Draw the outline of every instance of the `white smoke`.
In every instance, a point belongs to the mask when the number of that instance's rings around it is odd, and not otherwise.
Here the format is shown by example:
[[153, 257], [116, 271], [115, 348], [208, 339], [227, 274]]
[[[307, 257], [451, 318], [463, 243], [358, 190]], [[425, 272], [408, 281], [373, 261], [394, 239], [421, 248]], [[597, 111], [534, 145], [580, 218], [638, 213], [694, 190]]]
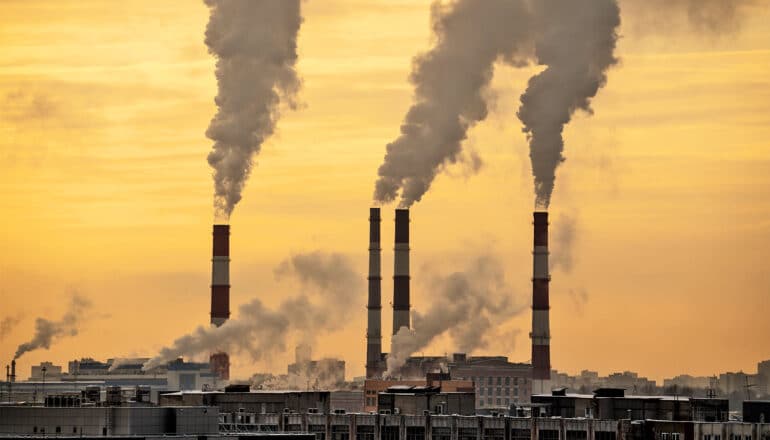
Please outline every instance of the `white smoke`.
[[240, 197], [252, 169], [254, 157], [259, 153], [265, 140], [273, 134], [279, 115], [279, 104], [284, 103], [293, 108], [300, 83], [295, 67], [297, 60], [297, 36], [301, 23], [300, 0], [204, 0], [210, 10], [210, 18], [206, 31], [205, 42], [211, 54], [217, 58], [216, 74], [219, 89], [216, 101], [218, 109], [205, 135], [215, 142], [207, 160], [214, 170], [216, 216], [228, 220]]
[[545, 70], [530, 79], [527, 90], [521, 97], [521, 106], [517, 115], [524, 125], [524, 132], [528, 134], [536, 197], [535, 206], [540, 209], [548, 209], [554, 186], [556, 169], [563, 160], [564, 141], [562, 134], [565, 125], [569, 123], [575, 111], [582, 110], [591, 115], [591, 100], [607, 80], [606, 71], [617, 62], [614, 52], [618, 36], [617, 31], [620, 24], [620, 11], [616, 0], [539, 0], [534, 7], [534, 18], [538, 28], [535, 55], [538, 63], [547, 66]]
[[61, 319], [57, 321], [50, 320], [45, 318], [37, 318], [35, 322], [35, 333], [31, 340], [18, 346], [14, 359], [18, 359], [27, 352], [42, 348], [49, 349], [54, 341], [61, 338], [69, 336], [76, 336], [78, 333], [80, 321], [86, 317], [86, 314], [91, 307], [91, 301], [75, 292], [72, 297], [68, 309]]
[[431, 280], [429, 284], [433, 293], [430, 309], [423, 314], [416, 311], [412, 312], [413, 329], [402, 327], [397, 334], [393, 336], [391, 352], [388, 356], [386, 377], [396, 375], [411, 355], [427, 347], [433, 340], [441, 335], [448, 334], [458, 351], [468, 353], [487, 346], [490, 330], [525, 310], [526, 306], [514, 302], [515, 294], [506, 282], [502, 263], [490, 256], [481, 256], [472, 261], [466, 270]]
[[487, 117], [488, 109], [483, 94], [492, 79], [494, 62], [501, 59], [517, 65], [532, 51], [529, 37], [531, 24], [527, 2], [518, 0], [458, 0], [445, 5], [435, 1], [432, 6], [433, 31], [437, 42], [434, 48], [414, 59], [410, 80], [414, 86], [414, 102], [404, 118], [400, 136], [388, 145], [383, 164], [379, 168], [374, 197], [377, 202], [386, 203], [395, 200], [400, 190], [400, 206], [406, 208], [420, 200], [430, 187], [437, 174], [449, 165], [466, 159], [472, 163], [465, 169], [478, 170], [481, 164], [478, 155], [462, 155], [462, 144], [470, 128]]
[[363, 281], [349, 259], [343, 255], [315, 252], [296, 255], [281, 264], [276, 270], [277, 277], [294, 277], [303, 284], [303, 294], [285, 299], [276, 309], [268, 309], [258, 298], [241, 306], [237, 318], [229, 320], [219, 327], [208, 327], [200, 326], [194, 331], [175, 340], [173, 344], [162, 349], [159, 354], [145, 363], [142, 369], [150, 370], [182, 356], [192, 357], [222, 351], [232, 354], [248, 354], [254, 361], [286, 351], [287, 340], [290, 334], [295, 334], [308, 344], [312, 344], [319, 335], [340, 329], [346, 324], [351, 313], [363, 305], [360, 293], [364, 290]]

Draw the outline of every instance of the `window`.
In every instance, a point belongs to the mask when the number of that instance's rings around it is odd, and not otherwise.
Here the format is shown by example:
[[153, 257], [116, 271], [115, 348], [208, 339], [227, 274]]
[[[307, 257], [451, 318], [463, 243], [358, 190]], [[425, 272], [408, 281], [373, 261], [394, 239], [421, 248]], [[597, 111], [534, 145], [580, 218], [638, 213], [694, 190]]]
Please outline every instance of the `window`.
[[510, 379], [512, 378], [508, 377], [505, 377], [505, 384], [506, 386], [510, 385]]
[[721, 435], [714, 435], [714, 440], [721, 440]]
[[517, 396], [519, 395], [519, 389], [520, 388], [516, 387], [514, 389], [514, 395]]
[[496, 404], [499, 406], [503, 404], [502, 403], [501, 398], [498, 397], [496, 400]]
[[566, 433], [566, 440], [586, 440], [587, 438], [587, 432], [583, 430], [567, 430]]
[[514, 377], [513, 381], [514, 385], [518, 385], [518, 377]]
[[499, 377], [498, 375], [497, 380], [497, 385], [501, 385], [502, 383], [502, 377]]
[[484, 401], [485, 400], [481, 399], [479, 401], [479, 406], [482, 407], [484, 406]]
[[356, 427], [356, 440], [374, 440], [375, 436], [374, 425], [360, 425]]
[[493, 378], [491, 377], [487, 377], [487, 384], [488, 386], [492, 386], [493, 384]]
[[671, 433], [670, 436], [671, 440], [679, 440], [680, 438], [680, 434], [678, 433]]
[[476, 440], [477, 434], [477, 429], [475, 428], [458, 428], [458, 440]]
[[707, 434], [703, 435], [703, 440], [711, 440], [712, 436], [710, 434]]
[[490, 406], [493, 404], [493, 401], [491, 397], [488, 397], [487, 400], [487, 405], [491, 405]]
[[497, 389], [496, 387], [496, 394], [497, 396], [501, 395], [502, 390], [499, 386]]
[[381, 431], [381, 440], [399, 440], [399, 426], [382, 426]]
[[33, 433], [37, 433], [38, 431], [38, 430], [37, 426], [34, 426], [33, 429]]
[[74, 427], [74, 425], [72, 430], [73, 434], [77, 434], [77, 427]]
[[505, 433], [505, 429], [496, 429], [488, 428], [483, 430], [483, 440], [504, 440]]
[[406, 427], [406, 440], [425, 440], [425, 427]]
[[615, 432], [600, 431], [596, 431], [594, 436], [596, 440], [615, 440], [616, 436]]
[[510, 396], [510, 388], [506, 387], [504, 390], [504, 395], [508, 396], [509, 394]]
[[508, 406], [510, 405], [510, 398], [505, 398], [505, 405]]
[[539, 440], [559, 440], [559, 430], [540, 429], [538, 433], [539, 434], [538, 439]]
[[451, 440], [451, 427], [432, 427], [432, 440]]
[[517, 429], [513, 428], [511, 432], [511, 440], [531, 440], [531, 430], [529, 429]]
[[331, 430], [331, 440], [349, 440], [350, 436], [349, 435], [349, 425], [332, 425]]
[[308, 432], [313, 433], [315, 434], [316, 440], [325, 440], [326, 429], [326, 425], [310, 425], [309, 423], [308, 428]]
[[56, 426], [55, 431], [57, 433], [61, 433], [61, 428], [60, 426]]

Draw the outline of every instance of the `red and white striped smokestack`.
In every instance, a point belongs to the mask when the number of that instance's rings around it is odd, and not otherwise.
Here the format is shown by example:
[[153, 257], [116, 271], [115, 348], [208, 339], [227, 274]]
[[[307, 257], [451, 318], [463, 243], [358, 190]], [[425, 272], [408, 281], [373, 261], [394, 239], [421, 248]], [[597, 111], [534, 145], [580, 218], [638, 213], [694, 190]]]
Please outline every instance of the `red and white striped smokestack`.
[[369, 261], [368, 290], [368, 314], [367, 337], [366, 372], [367, 378], [380, 378], [383, 368], [382, 362], [381, 311], [381, 252], [380, 237], [381, 225], [380, 208], [370, 208]]
[[410, 271], [409, 254], [410, 250], [409, 245], [409, 209], [396, 209], [395, 214], [395, 236], [394, 261], [393, 333], [395, 335], [401, 327], [405, 327], [410, 328]]
[[532, 331], [530, 335], [532, 342], [533, 393], [550, 393], [550, 373], [551, 369], [550, 360], [549, 301], [549, 287], [550, 277], [549, 273], [548, 228], [548, 212], [534, 212], [533, 284]]
[[[213, 230], [212, 282], [211, 287], [211, 324], [218, 327], [222, 325], [230, 317], [229, 305], [230, 287], [229, 272], [230, 256], [229, 247], [230, 225], [214, 225]], [[219, 352], [211, 355], [210, 360], [211, 369], [220, 379], [229, 380], [229, 357], [227, 353]]]

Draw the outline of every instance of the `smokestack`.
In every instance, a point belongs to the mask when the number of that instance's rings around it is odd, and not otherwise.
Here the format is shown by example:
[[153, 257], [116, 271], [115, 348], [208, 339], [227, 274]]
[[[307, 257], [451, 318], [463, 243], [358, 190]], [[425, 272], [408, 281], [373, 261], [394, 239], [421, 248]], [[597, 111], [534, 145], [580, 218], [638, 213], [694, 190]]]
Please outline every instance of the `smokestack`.
[[550, 342], [549, 319], [549, 284], [550, 280], [548, 256], [548, 212], [534, 212], [533, 284], [532, 319], [532, 331], [530, 335], [532, 342], [533, 393], [545, 393], [550, 391]]
[[395, 214], [394, 280], [393, 315], [393, 334], [395, 335], [401, 327], [405, 327], [410, 328], [410, 294], [409, 245], [409, 209], [396, 209]]
[[16, 361], [14, 358], [11, 363], [10, 382], [12, 382], [12, 383], [16, 381]]
[[380, 208], [370, 208], [369, 266], [368, 285], [368, 308], [366, 371], [367, 378], [373, 378], [380, 377], [382, 372], [381, 313], [381, 246], [380, 241], [381, 223]]
[[[219, 225], [213, 226], [213, 247], [212, 270], [211, 299], [211, 324], [218, 328], [230, 317], [229, 304], [230, 289], [229, 270], [230, 257], [229, 248], [230, 225]], [[211, 369], [220, 379], [229, 380], [229, 357], [227, 353], [219, 352], [211, 355], [210, 360]]]

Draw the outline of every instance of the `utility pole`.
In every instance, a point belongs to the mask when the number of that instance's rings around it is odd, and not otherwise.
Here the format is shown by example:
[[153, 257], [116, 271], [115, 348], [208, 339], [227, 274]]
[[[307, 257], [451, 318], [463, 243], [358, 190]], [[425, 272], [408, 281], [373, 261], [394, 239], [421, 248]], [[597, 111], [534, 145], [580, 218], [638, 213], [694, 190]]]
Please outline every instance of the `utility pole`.
[[745, 381], [745, 387], [744, 387], [746, 391], [746, 400], [751, 400], [751, 395], [750, 388], [757, 386], [754, 384], [749, 384], [749, 380], [748, 375], [744, 375]]

